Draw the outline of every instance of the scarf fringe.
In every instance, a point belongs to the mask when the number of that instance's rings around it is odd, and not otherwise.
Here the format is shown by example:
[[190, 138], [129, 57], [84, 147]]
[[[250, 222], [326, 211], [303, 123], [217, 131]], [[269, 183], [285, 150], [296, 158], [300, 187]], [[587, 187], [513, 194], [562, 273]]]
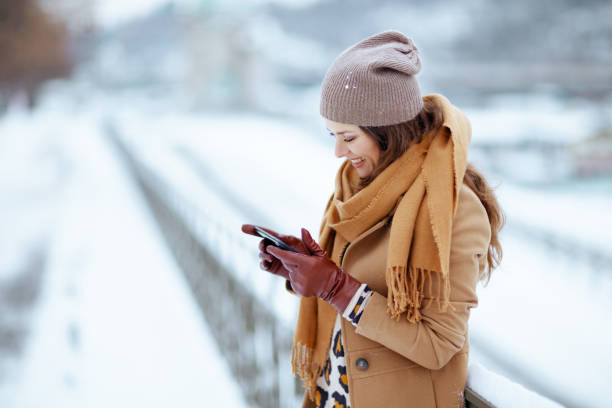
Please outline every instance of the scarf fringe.
[[313, 361], [314, 349], [302, 343], [295, 343], [292, 348], [292, 357], [291, 359], [292, 371], [294, 375], [299, 375], [303, 382], [304, 387], [307, 391], [310, 400], [315, 401], [315, 395], [317, 380], [320, 374], [321, 368], [317, 363]]
[[[407, 320], [412, 323], [418, 323], [422, 318], [421, 309], [425, 306], [423, 300], [425, 299], [425, 284], [428, 284], [429, 303], [426, 306], [430, 306], [434, 300], [437, 302], [438, 310], [442, 312], [446, 311], [449, 307], [453, 310], [456, 310], [449, 301], [450, 293], [450, 280], [438, 272], [418, 267], [392, 266], [387, 270], [386, 277], [386, 281], [388, 290], [387, 297], [387, 312], [394, 320], [398, 321], [401, 314], [406, 313]], [[437, 294], [433, 293], [432, 289], [433, 275], [437, 281]]]

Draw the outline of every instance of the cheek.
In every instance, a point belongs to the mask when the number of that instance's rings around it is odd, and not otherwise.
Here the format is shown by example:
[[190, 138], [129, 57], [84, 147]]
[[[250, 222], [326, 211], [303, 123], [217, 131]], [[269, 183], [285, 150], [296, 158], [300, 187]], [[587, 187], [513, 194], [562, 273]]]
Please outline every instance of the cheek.
[[379, 152], [376, 145], [373, 146], [371, 145], [369, 146], [368, 147], [367, 156], [374, 166], [378, 161], [380, 153]]
[[377, 153], [375, 153], [372, 155], [372, 159], [375, 164], [378, 163], [379, 158], [379, 154]]

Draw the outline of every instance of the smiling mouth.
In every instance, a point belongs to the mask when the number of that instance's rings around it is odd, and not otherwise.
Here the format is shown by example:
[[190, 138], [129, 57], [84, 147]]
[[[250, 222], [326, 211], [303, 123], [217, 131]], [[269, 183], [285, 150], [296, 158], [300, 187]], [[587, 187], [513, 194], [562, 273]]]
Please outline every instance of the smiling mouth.
[[360, 158], [358, 159], [352, 159], [350, 160], [352, 165], [356, 168], [358, 168], [362, 167], [365, 163], [365, 158]]

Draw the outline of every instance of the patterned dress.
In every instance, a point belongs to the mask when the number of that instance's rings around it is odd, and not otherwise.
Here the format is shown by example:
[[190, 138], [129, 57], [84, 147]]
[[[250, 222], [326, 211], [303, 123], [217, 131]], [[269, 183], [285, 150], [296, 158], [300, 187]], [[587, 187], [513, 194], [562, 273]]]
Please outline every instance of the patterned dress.
[[[349, 408], [350, 404], [349, 395], [344, 348], [342, 343], [340, 315], [338, 315], [333, 331], [332, 340], [327, 360], [320, 376], [317, 382], [317, 388], [315, 394], [315, 402], [317, 408]], [[348, 320], [356, 327], [372, 294], [372, 289], [365, 284], [362, 284], [349, 303], [342, 317]]]

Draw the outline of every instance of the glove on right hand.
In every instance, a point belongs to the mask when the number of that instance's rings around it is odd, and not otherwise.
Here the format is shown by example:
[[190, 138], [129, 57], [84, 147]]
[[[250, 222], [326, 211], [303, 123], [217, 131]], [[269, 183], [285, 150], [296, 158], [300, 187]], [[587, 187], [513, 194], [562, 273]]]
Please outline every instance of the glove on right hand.
[[329, 303], [336, 308], [339, 314], [343, 314], [351, 300], [361, 285], [361, 283], [335, 264], [328, 256], [326, 252], [321, 248], [306, 229], [302, 227], [302, 241], [311, 254], [298, 254], [275, 247], [270, 247], [269, 253], [280, 260], [289, 272], [289, 280], [295, 292], [304, 297], [318, 297]]

